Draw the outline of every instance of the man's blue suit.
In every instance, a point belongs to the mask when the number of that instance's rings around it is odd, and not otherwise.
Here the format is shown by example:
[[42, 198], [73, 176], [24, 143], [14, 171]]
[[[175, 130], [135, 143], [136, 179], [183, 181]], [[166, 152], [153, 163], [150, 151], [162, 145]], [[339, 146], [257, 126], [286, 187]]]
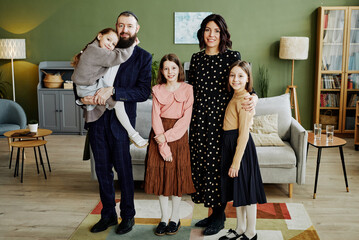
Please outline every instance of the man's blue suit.
[[[129, 150], [129, 141], [128, 134], [117, 118], [114, 110], [106, 110], [104, 114], [96, 121], [88, 124], [90, 145], [94, 155], [95, 167], [100, 189], [100, 195], [103, 206], [101, 213], [101, 218], [112, 218], [116, 216], [115, 205], [115, 190], [113, 182], [113, 176], [112, 167], [114, 167], [118, 175], [118, 179], [121, 192], [121, 198], [120, 207], [122, 219], [130, 219], [135, 216], [134, 201], [134, 187], [131, 158]], [[113, 97], [115, 101], [124, 101], [126, 111], [132, 125], [135, 126], [136, 114], [136, 102], [146, 101], [150, 95], [151, 87], [151, 70], [152, 56], [140, 47], [136, 46], [131, 57], [125, 63], [121, 64], [118, 71], [114, 82], [115, 94]]]

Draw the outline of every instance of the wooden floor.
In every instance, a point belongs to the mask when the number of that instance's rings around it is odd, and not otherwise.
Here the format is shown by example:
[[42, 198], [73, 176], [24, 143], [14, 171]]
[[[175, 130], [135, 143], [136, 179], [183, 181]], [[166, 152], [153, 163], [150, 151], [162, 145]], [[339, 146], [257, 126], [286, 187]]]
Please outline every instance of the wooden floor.
[[[0, 240], [27, 239], [68, 239], [80, 223], [99, 200], [97, 181], [90, 180], [90, 163], [81, 160], [84, 140], [84, 136], [70, 135], [52, 135], [47, 138], [52, 171], [50, 174], [47, 168], [48, 180], [44, 179], [42, 172], [38, 175], [36, 171], [36, 167], [32, 150], [27, 150], [26, 155], [24, 179], [24, 183], [20, 184], [20, 178], [13, 178], [13, 167], [9, 170], [9, 153], [6, 139], [0, 138]], [[317, 194], [317, 199], [313, 199], [314, 180], [317, 149], [310, 147], [307, 163], [306, 185], [294, 185], [293, 199], [287, 198], [287, 185], [265, 185], [265, 190], [269, 202], [284, 202], [303, 203], [321, 239], [327, 240], [334, 239], [359, 239], [359, 152], [354, 151], [353, 139], [347, 139], [348, 143], [344, 150], [350, 193], [346, 192], [343, 174], [338, 149], [323, 149]], [[157, 199], [153, 196], [146, 195], [140, 187], [142, 183], [137, 183], [135, 197]]]

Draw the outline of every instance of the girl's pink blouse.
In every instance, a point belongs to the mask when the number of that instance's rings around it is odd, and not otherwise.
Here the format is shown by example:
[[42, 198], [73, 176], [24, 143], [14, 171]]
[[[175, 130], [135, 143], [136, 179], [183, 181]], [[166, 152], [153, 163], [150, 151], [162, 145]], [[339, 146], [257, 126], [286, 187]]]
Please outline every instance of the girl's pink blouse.
[[[152, 89], [153, 100], [152, 113], [152, 125], [154, 132], [156, 136], [163, 133], [166, 139], [166, 143], [160, 146], [160, 152], [163, 157], [167, 157], [171, 155], [167, 142], [175, 141], [181, 138], [185, 134], [188, 129], [191, 120], [193, 101], [194, 101], [193, 94], [193, 86], [183, 82], [179, 88], [175, 91], [171, 92], [166, 89], [164, 84], [154, 86]], [[179, 119], [171, 129], [164, 131], [161, 118]]]

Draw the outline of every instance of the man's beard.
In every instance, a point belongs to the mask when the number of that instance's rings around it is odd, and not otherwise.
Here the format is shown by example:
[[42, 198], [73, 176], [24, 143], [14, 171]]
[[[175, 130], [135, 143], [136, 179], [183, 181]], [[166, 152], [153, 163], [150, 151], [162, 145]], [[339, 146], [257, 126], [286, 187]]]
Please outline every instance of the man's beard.
[[116, 47], [121, 48], [127, 48], [133, 45], [137, 37], [137, 33], [133, 34], [135, 35], [128, 37], [130, 38], [125, 39], [120, 37], [120, 39]]

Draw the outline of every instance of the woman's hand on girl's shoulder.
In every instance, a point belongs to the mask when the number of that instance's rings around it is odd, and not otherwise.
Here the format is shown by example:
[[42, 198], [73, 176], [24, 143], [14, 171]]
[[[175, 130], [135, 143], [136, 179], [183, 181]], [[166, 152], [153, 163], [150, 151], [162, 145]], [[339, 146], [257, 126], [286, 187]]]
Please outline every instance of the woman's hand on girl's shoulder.
[[242, 109], [246, 110], [244, 111], [249, 111], [249, 112], [255, 109], [255, 107], [257, 104], [258, 100], [258, 96], [254, 94], [249, 96], [244, 97], [244, 100], [247, 100], [242, 103]]

